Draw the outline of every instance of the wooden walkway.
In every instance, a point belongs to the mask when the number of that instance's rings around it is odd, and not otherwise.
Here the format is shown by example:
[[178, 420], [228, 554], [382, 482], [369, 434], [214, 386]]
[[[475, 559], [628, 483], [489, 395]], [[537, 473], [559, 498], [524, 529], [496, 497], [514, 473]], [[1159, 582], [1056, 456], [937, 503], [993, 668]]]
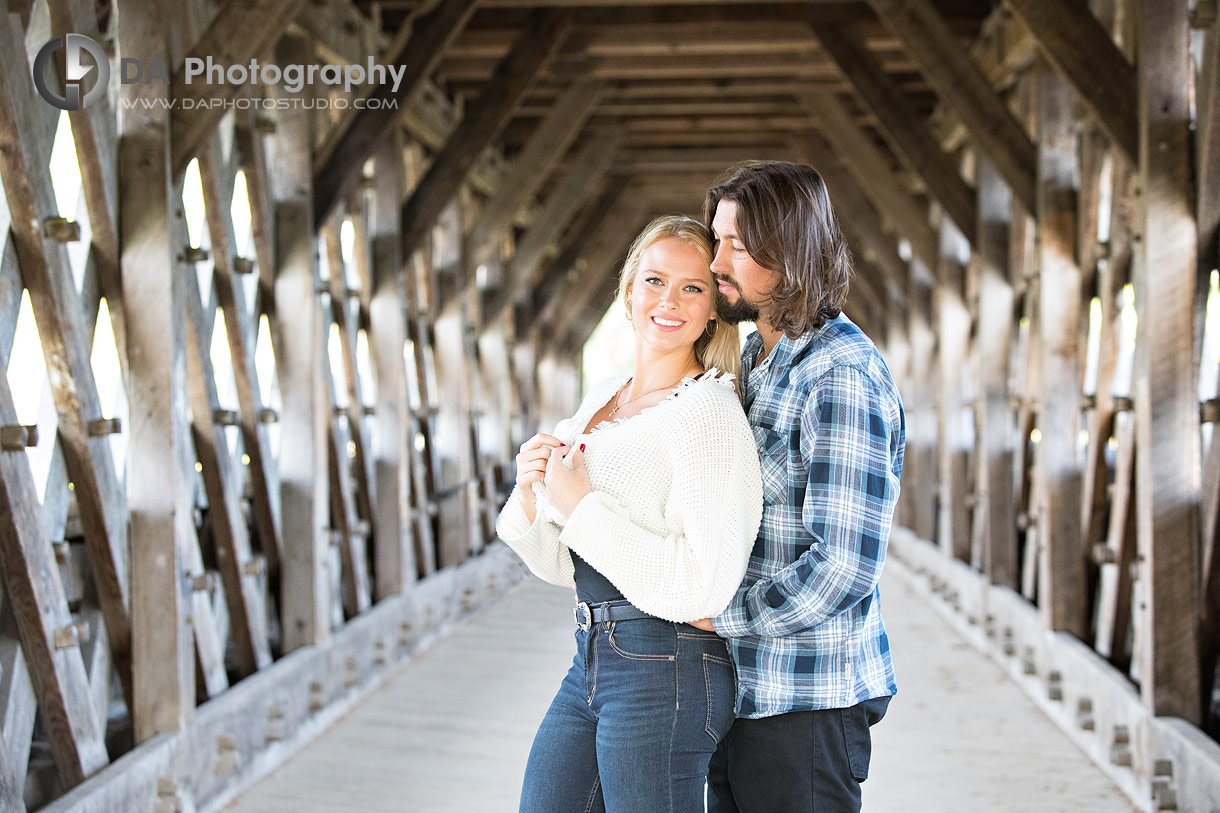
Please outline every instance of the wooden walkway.
[[[236, 799], [227, 809], [241, 813], [301, 813], [342, 810], [448, 813], [514, 811], [532, 736], [573, 654], [568, 592], [531, 580], [407, 665], [364, 703], [289, 762]], [[865, 811], [1111, 812], [1137, 809], [992, 662], [962, 641], [906, 583], [894, 565], [887, 574], [883, 600], [901, 690], [884, 722], [875, 729], [872, 777], [865, 785]]]

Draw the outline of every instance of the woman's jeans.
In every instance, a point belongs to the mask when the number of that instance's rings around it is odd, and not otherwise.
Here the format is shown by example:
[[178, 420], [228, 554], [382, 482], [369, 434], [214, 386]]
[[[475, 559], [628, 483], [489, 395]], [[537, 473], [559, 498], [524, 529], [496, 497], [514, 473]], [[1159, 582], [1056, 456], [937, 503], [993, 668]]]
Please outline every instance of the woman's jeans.
[[577, 654], [535, 737], [526, 772], [520, 806], [521, 813], [703, 813], [705, 784], [710, 758], [734, 719], [734, 671], [722, 638], [694, 627], [650, 618], [597, 624], [576, 632]]

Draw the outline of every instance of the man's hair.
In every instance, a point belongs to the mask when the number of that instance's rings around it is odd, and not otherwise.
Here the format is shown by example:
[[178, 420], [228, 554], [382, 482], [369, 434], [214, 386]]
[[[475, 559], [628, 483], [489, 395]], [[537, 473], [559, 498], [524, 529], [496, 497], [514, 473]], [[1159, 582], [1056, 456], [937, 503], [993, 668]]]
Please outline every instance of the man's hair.
[[719, 201], [728, 199], [737, 205], [736, 221], [737, 233], [748, 253], [758, 264], [780, 275], [763, 317], [775, 329], [793, 338], [819, 328], [828, 320], [838, 316], [847, 295], [852, 274], [851, 257], [844, 242], [823, 179], [817, 171], [807, 165], [774, 161], [748, 161], [729, 170], [732, 176], [708, 190], [703, 214], [710, 229]]

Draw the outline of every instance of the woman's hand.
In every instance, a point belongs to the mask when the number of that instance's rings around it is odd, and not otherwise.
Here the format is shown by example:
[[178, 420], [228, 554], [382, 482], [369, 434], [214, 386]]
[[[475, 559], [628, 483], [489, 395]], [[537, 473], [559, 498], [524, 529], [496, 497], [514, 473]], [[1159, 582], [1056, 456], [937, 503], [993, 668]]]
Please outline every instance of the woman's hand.
[[563, 463], [563, 458], [569, 447], [560, 445], [547, 461], [545, 480], [549, 503], [565, 516], [570, 516], [582, 498], [591, 492], [591, 486], [583, 460], [583, 443], [581, 448], [572, 452], [570, 458], [572, 465], [571, 470]]
[[715, 632], [715, 631], [712, 619], [710, 617], [694, 621], [688, 622], [690, 625], [702, 630], [710, 632]]
[[550, 435], [540, 433], [533, 436], [522, 445], [516, 457], [516, 485], [522, 489], [523, 498], [533, 501], [532, 483], [543, 480], [546, 472], [547, 463], [553, 449], [564, 446], [561, 441]]
[[533, 523], [536, 513], [536, 496], [533, 491], [532, 483], [544, 480], [548, 461], [554, 448], [563, 447], [562, 442], [553, 436], [543, 433], [539, 433], [529, 439], [521, 446], [516, 458], [516, 481], [519, 497], [528, 519]]

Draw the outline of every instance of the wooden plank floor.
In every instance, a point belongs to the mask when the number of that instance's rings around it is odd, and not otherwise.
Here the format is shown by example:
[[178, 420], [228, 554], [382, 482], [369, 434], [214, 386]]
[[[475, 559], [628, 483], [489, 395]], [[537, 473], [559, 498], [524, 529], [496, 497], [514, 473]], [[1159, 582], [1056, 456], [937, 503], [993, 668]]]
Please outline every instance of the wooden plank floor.
[[[309, 813], [313, 811], [410, 811], [414, 813], [489, 813], [515, 811], [521, 776], [534, 732], [573, 654], [569, 592], [531, 580], [412, 661], [365, 702], [290, 761], [235, 800], [228, 809], [242, 813]], [[885, 577], [883, 604], [895, 657], [900, 691], [884, 721], [875, 730], [871, 778], [865, 785], [865, 811], [1031, 811], [1128, 811], [1136, 809], [991, 661], [977, 652], [941, 622], [937, 614], [895, 574]]]

